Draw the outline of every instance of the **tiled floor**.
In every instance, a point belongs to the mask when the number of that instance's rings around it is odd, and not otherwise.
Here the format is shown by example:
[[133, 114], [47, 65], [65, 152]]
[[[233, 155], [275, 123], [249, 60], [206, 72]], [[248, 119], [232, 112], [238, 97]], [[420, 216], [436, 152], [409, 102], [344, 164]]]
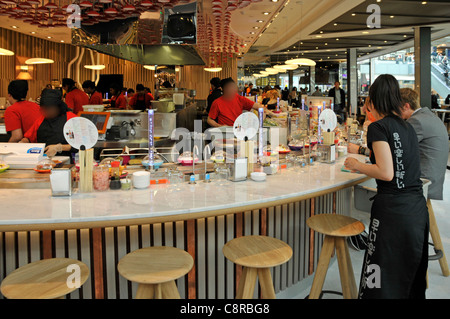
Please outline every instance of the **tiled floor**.
[[[432, 201], [433, 208], [434, 210], [448, 262], [450, 263], [450, 174], [450, 170], [447, 170], [444, 187], [444, 201]], [[430, 261], [428, 269], [429, 287], [426, 293], [427, 299], [450, 299], [450, 277], [443, 277], [438, 261]], [[335, 257], [330, 265], [324, 285], [324, 290], [341, 291], [340, 280], [339, 278], [338, 265]], [[361, 272], [362, 261], [364, 256], [364, 252], [355, 250], [350, 247], [350, 254], [357, 284], [359, 287], [359, 280]], [[367, 225], [369, 220], [369, 214], [357, 211], [353, 213], [353, 217], [357, 218]], [[308, 278], [309, 285], [302, 285], [303, 290], [295, 298], [304, 298], [309, 294], [312, 280]], [[325, 294], [323, 299], [342, 298], [342, 296], [338, 296], [331, 294]], [[435, 253], [430, 248], [430, 254]], [[449, 155], [449, 165], [450, 163], [450, 153]]]

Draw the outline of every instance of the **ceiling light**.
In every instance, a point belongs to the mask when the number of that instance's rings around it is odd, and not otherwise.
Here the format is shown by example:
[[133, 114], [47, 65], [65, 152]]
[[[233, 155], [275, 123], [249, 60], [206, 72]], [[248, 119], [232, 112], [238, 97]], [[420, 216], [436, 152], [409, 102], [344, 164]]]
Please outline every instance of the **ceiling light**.
[[384, 43], [387, 43], [387, 40], [384, 40]]
[[47, 36], [48, 40], [49, 39], [53, 38], [51, 36]]
[[211, 72], [219, 72], [223, 69], [220, 67], [212, 67], [210, 68], [204, 68], [204, 71]]
[[391, 19], [394, 18], [394, 15], [391, 15], [390, 17]]
[[276, 65], [272, 67], [279, 70], [294, 70], [298, 68], [298, 65], [293, 64], [287, 65], [289, 64], [284, 64], [280, 65]]
[[427, 3], [428, 2], [424, 1], [423, 0], [422, 5], [426, 5]]
[[260, 78], [258, 77], [263, 77], [263, 75], [256, 73], [254, 73], [253, 75], [252, 73], [253, 77]]
[[335, 26], [337, 26], [337, 23], [332, 24]]
[[363, 31], [362, 34], [369, 34], [369, 32], [367, 31]]
[[55, 62], [51, 59], [41, 58], [30, 58], [25, 61], [25, 64], [29, 65], [32, 64], [48, 64], [53, 63]]
[[84, 65], [84, 68], [94, 70], [101, 70], [105, 69], [105, 65]]
[[356, 13], [352, 13], [352, 16], [356, 16]]
[[377, 49], [382, 49], [384, 47], [377, 47]]
[[148, 70], [150, 70], [154, 71], [155, 69], [155, 65], [144, 65], [143, 67]]
[[60, 40], [61, 44], [62, 43], [66, 42], [64, 40]]
[[294, 64], [306, 66], [315, 66], [316, 64], [313, 60], [304, 58], [295, 58], [297, 59], [293, 59], [285, 61], [286, 64]]
[[273, 2], [278, 2], [278, 0], [270, 0]]
[[264, 15], [269, 15], [271, 13], [269, 12], [263, 12]]
[[272, 75], [276, 74], [280, 72], [280, 70], [273, 68], [268, 67], [268, 68], [265, 69], [265, 70], [268, 74]]
[[336, 41], [339, 41], [339, 38], [336, 38]]
[[256, 22], [261, 23], [265, 22], [262, 20], [257, 20]]
[[322, 38], [322, 36], [320, 35], [316, 35], [316, 38]]
[[14, 25], [12, 27], [13, 29], [17, 29], [18, 27]]
[[323, 34], [323, 31], [320, 31], [321, 34]]
[[253, 27], [253, 29], [260, 29], [258, 28], [260, 27], [257, 26]]
[[250, 34], [254, 34], [256, 33], [252, 31], [251, 33], [250, 31]]
[[406, 36], [408, 35], [403, 35], [404, 38], [408, 37]]
[[35, 34], [37, 32], [33, 31], [32, 30], [31, 34]]
[[377, 2], [381, 2], [381, 0], [377, 0]]
[[329, 43], [325, 43], [326, 47], [328, 44]]
[[0, 56], [10, 56], [14, 55], [14, 52], [6, 49], [0, 48]]
[[260, 71], [260, 74], [264, 76], [270, 75], [269, 74], [269, 73], [265, 71]]

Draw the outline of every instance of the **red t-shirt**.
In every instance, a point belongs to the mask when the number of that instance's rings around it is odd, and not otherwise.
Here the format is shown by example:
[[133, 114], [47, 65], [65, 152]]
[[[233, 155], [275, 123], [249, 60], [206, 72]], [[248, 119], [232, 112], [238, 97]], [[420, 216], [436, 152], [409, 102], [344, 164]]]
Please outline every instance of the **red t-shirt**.
[[[41, 114], [38, 118], [33, 124], [29, 130], [25, 133], [24, 132], [24, 137], [28, 139], [30, 142], [31, 143], [36, 143], [37, 141], [37, 133], [39, 128], [43, 122], [44, 120], [44, 116]], [[67, 117], [67, 121], [72, 118], [77, 116], [75, 114], [69, 111], [66, 113]]]
[[130, 100], [129, 105], [134, 108], [136, 106], [136, 102], [139, 100], [140, 101], [144, 101], [145, 105], [145, 107], [151, 109], [151, 101], [153, 100], [153, 96], [149, 93], [143, 94], [139, 94], [137, 93], [133, 95]]
[[244, 97], [237, 94], [231, 101], [225, 100], [223, 96], [216, 99], [212, 104], [209, 114], [209, 118], [216, 120], [219, 124], [229, 126], [233, 126], [235, 121], [238, 116], [242, 114], [243, 110], [250, 111], [255, 103], [245, 97]]
[[113, 96], [111, 99], [111, 101], [115, 101], [114, 108], [125, 109], [126, 109], [127, 105], [127, 101], [123, 93], [122, 93], [118, 96]]
[[33, 102], [27, 101], [20, 101], [15, 103], [7, 108], [4, 114], [4, 119], [6, 131], [9, 132], [18, 129], [22, 129], [23, 134], [28, 131], [35, 121], [41, 116], [40, 109], [39, 105]]
[[83, 111], [83, 105], [88, 105], [89, 103], [89, 99], [88, 95], [84, 92], [76, 88], [66, 94], [65, 98], [65, 102], [68, 106], [71, 110], [72, 109], [73, 113], [77, 114], [82, 111]]
[[103, 105], [103, 98], [101, 93], [96, 91], [91, 95], [91, 96], [89, 100], [89, 105]]

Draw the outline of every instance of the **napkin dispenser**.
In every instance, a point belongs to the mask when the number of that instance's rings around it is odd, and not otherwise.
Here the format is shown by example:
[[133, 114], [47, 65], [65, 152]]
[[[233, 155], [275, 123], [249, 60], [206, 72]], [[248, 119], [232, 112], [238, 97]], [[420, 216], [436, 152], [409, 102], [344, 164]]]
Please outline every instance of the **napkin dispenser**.
[[323, 144], [319, 144], [317, 149], [318, 157], [319, 162], [326, 163], [334, 163], [336, 158], [336, 148], [335, 144], [327, 145]]
[[3, 161], [10, 166], [11, 169], [31, 169], [35, 168], [39, 161], [43, 160], [43, 156], [45, 147], [45, 143], [0, 143], [0, 160]]
[[235, 158], [232, 163], [229, 164], [230, 172], [230, 180], [235, 182], [247, 180], [247, 167], [248, 159], [246, 158]]
[[58, 197], [59, 196], [71, 196], [72, 192], [72, 170], [69, 168], [54, 168], [51, 173], [50, 177], [52, 196]]

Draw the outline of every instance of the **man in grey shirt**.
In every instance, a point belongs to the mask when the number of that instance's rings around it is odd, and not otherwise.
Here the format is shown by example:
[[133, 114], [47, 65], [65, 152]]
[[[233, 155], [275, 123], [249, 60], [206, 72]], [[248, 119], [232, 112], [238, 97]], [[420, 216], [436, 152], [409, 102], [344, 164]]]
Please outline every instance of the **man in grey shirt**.
[[442, 121], [427, 108], [421, 108], [419, 104], [419, 98], [417, 92], [411, 89], [405, 88], [400, 90], [402, 99], [404, 105], [402, 113], [402, 117], [413, 126], [418, 138], [420, 153], [421, 177], [428, 179], [432, 182], [428, 190], [428, 196], [430, 199], [443, 200], [443, 188], [449, 152], [449, 137], [445, 126]]

